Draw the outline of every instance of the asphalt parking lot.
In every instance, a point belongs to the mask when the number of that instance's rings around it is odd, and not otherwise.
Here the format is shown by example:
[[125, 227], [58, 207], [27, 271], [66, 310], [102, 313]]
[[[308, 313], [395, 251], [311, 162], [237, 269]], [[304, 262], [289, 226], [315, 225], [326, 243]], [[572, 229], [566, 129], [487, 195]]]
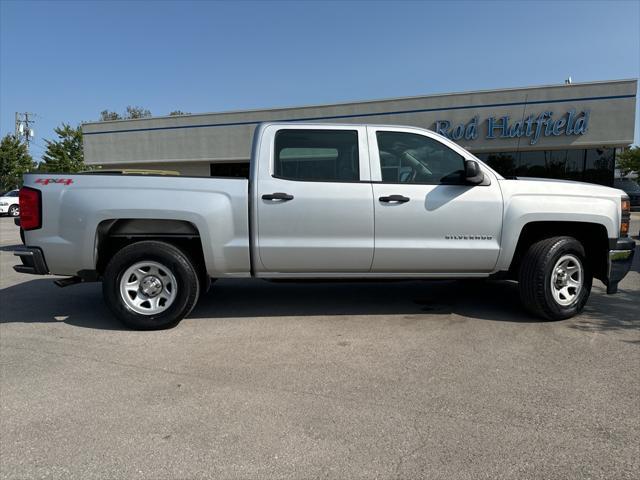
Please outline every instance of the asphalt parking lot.
[[[520, 306], [515, 286], [510, 283], [463, 284], [456, 282], [422, 282], [290, 284], [255, 281], [220, 281], [178, 328], [157, 332], [133, 332], [122, 328], [103, 303], [99, 284], [85, 284], [59, 289], [48, 278], [17, 274], [10, 267], [17, 261], [11, 252], [20, 242], [12, 219], [0, 218], [0, 471], [2, 478], [222, 478], [438, 478], [447, 479], [640, 478], [640, 252], [618, 295], [607, 296], [598, 281], [583, 315], [566, 321], [546, 323], [526, 315]], [[633, 214], [632, 233], [640, 230], [640, 214]]]

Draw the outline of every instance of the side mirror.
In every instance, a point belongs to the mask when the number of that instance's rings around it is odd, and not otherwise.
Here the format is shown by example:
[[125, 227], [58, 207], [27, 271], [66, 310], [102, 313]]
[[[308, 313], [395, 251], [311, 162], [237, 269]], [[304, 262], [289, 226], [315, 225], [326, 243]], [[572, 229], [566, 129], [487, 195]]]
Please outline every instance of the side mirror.
[[478, 163], [474, 160], [465, 160], [465, 182], [476, 185], [482, 183], [484, 179], [484, 174], [481, 169]]

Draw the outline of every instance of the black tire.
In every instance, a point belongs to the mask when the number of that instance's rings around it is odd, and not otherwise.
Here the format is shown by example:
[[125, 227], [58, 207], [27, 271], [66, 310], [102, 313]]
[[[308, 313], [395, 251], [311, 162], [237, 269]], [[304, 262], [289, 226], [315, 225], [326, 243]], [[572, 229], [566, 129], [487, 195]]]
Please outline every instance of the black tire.
[[8, 215], [11, 217], [18, 217], [19, 215], [19, 205], [13, 204], [15, 205], [11, 205], [8, 210]]
[[[200, 291], [200, 285], [199, 276], [187, 255], [173, 245], [159, 241], [142, 241], [127, 246], [118, 251], [112, 258], [106, 267], [103, 278], [103, 295], [106, 303], [116, 317], [126, 325], [136, 330], [154, 330], [170, 328], [176, 325], [192, 311], [199, 297]], [[120, 293], [120, 281], [126, 270], [137, 263], [146, 261], [158, 263], [170, 271], [175, 278], [177, 286], [174, 302], [160, 313], [152, 314], [141, 314], [131, 309]]]
[[[589, 265], [585, 258], [585, 253], [583, 245], [573, 237], [562, 236], [545, 239], [533, 244], [526, 253], [520, 266], [519, 275], [519, 287], [521, 300], [527, 310], [536, 315], [548, 320], [559, 320], [569, 318], [581, 312], [587, 302], [592, 285], [593, 275]], [[582, 286], [571, 302], [566, 305], [561, 304], [554, 298], [551, 281], [554, 274], [554, 268], [559, 260], [566, 255], [574, 256], [580, 263], [582, 268]]]

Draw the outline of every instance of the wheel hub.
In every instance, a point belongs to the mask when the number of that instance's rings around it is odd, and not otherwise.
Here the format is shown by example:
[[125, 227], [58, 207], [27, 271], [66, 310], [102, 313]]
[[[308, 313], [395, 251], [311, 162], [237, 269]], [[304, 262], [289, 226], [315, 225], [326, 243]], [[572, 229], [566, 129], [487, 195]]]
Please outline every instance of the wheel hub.
[[136, 313], [144, 315], [158, 315], [167, 310], [173, 303], [177, 296], [178, 286], [175, 276], [170, 268], [155, 261], [141, 261], [126, 269], [120, 277], [120, 296], [128, 308]]
[[556, 273], [556, 278], [555, 283], [558, 288], [561, 288], [567, 285], [567, 280], [568, 276], [566, 272], [562, 269], [559, 269]]
[[155, 297], [161, 293], [163, 289], [163, 285], [160, 279], [154, 275], [149, 275], [144, 277], [140, 283], [140, 289], [143, 294], [150, 298]]
[[582, 289], [584, 279], [582, 263], [579, 258], [572, 254], [568, 254], [561, 257], [556, 263], [552, 272], [551, 279], [551, 291], [555, 301], [560, 305], [565, 306], [571, 305], [578, 297]]

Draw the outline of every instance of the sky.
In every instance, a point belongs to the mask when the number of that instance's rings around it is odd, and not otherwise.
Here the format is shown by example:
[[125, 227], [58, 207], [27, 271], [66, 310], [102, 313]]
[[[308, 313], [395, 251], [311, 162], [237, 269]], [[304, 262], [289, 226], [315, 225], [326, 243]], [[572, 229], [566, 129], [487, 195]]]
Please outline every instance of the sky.
[[[14, 111], [35, 113], [35, 140], [31, 151], [37, 159], [58, 124], [97, 120], [102, 109], [124, 111], [127, 105], [139, 105], [160, 116], [177, 109], [194, 113], [304, 105], [464, 91], [563, 83], [569, 75], [576, 82], [640, 77], [640, 1], [419, 1], [225, 2], [203, 1], [24, 1], [0, 0], [0, 135], [14, 131]], [[640, 143], [638, 108], [634, 142]]]

